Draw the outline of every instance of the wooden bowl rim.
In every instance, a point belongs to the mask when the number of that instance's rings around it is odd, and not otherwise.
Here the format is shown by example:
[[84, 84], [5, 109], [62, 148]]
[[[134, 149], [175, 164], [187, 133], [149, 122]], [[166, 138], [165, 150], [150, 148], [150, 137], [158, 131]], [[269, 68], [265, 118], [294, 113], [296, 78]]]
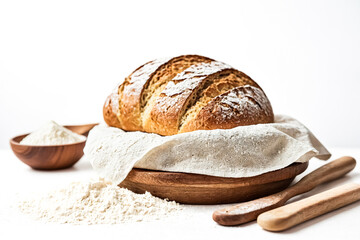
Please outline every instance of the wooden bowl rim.
[[[237, 186], [254, 185], [269, 183], [283, 180], [293, 178], [306, 170], [308, 166], [308, 161], [303, 163], [294, 163], [284, 168], [268, 172], [258, 175], [250, 177], [233, 178], [231, 177], [222, 177], [188, 173], [159, 171], [135, 168], [132, 170], [124, 181], [132, 182], [136, 184], [144, 184], [155, 183], [158, 185], [184, 186], [201, 187], [219, 185], [231, 187]], [[280, 172], [287, 173], [285, 174], [277, 174]]]

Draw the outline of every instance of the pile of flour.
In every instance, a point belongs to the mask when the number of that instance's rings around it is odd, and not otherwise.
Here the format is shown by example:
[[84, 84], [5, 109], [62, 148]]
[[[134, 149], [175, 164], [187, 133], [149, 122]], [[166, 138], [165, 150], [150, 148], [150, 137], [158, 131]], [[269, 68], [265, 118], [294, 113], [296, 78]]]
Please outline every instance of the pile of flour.
[[181, 206], [175, 202], [171, 201], [167, 201], [153, 196], [149, 193], [141, 194], [134, 193], [129, 190], [122, 188], [100, 179], [99, 181], [77, 182], [71, 183], [65, 188], [56, 190], [40, 197], [23, 200], [19, 202], [18, 206], [23, 213], [29, 214], [38, 219], [50, 222], [81, 224], [114, 224], [128, 222], [148, 221], [155, 220], [172, 215], [181, 210]]
[[78, 134], [60, 125], [53, 121], [49, 121], [39, 129], [33, 132], [24, 138], [19, 144], [36, 145], [56, 145], [69, 144], [84, 141], [86, 140], [86, 137]]

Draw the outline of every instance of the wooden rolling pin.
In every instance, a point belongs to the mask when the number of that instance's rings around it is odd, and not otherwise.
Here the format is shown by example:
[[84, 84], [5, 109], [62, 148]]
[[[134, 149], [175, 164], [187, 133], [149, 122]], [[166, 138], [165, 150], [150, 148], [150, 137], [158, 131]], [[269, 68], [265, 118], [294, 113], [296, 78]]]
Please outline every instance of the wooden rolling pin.
[[350, 183], [329, 190], [284, 206], [272, 210], [261, 214], [258, 218], [257, 221], [260, 226], [266, 230], [271, 231], [283, 231], [293, 226], [323, 214], [334, 210], [354, 202], [360, 200], [360, 184]]
[[355, 168], [356, 162], [354, 158], [350, 157], [342, 157], [317, 169], [304, 177], [298, 182], [292, 186], [278, 193], [261, 198], [252, 201], [246, 202], [233, 206], [218, 210], [213, 213], [213, 220], [218, 223], [225, 226], [230, 226], [237, 225], [252, 221], [254, 220], [262, 213], [281, 206], [285, 204], [289, 199], [297, 195], [310, 191], [320, 184], [334, 180], [346, 174]]

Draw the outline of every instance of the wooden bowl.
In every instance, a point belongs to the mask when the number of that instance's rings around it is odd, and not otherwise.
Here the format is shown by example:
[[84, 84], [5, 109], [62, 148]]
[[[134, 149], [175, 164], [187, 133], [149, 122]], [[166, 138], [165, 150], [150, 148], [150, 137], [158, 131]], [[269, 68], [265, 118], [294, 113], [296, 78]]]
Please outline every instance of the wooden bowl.
[[[34, 169], [43, 170], [54, 170], [67, 168], [73, 166], [83, 155], [83, 149], [85, 145], [86, 140], [76, 143], [71, 144], [55, 145], [28, 145], [20, 144], [20, 141], [29, 134], [25, 134], [12, 138], [10, 141], [10, 146], [14, 153], [20, 160]], [[67, 126], [63, 126], [75, 132], [87, 136], [88, 132], [97, 124], [88, 124], [87, 125]]]
[[173, 200], [180, 203], [189, 204], [215, 204], [236, 203], [254, 199], [280, 191], [288, 187], [295, 177], [297, 175], [305, 171], [309, 164], [307, 163], [295, 163], [285, 168], [260, 175], [252, 177], [240, 178], [230, 178], [218, 177], [196, 174], [155, 171], [142, 169], [133, 169], [126, 178], [119, 186], [127, 188], [137, 193], [143, 193], [147, 191], [153, 195], [165, 199]]

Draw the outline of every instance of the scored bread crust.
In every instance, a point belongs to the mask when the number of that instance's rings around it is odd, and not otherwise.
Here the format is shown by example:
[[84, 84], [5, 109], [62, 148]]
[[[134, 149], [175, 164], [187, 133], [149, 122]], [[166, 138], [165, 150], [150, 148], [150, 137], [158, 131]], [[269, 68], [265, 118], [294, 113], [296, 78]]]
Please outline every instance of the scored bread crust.
[[149, 80], [162, 65], [166, 63], [170, 59], [160, 59], [151, 61], [141, 66], [133, 72], [130, 76], [126, 78], [124, 82], [120, 85], [118, 94], [119, 98], [119, 112], [117, 115], [123, 129], [126, 130], [134, 131], [138, 130], [141, 131], [142, 127], [140, 115], [141, 115], [140, 108], [141, 96], [144, 87]]
[[218, 75], [221, 71], [232, 68], [228, 65], [220, 62], [213, 61], [209, 63], [201, 63], [190, 67], [176, 76], [168, 83], [166, 87], [157, 98], [153, 107], [150, 111], [150, 117], [144, 123], [144, 130], [148, 132], [156, 132], [162, 135], [173, 135], [178, 133], [179, 123], [181, 117], [187, 109], [187, 105], [194, 101], [197, 93], [204, 84], [208, 78], [214, 77], [214, 75]]
[[239, 126], [243, 126], [264, 123], [269, 123], [269, 121], [273, 116], [271, 105], [263, 91], [259, 88], [249, 85], [245, 85], [233, 89], [212, 99], [208, 104], [199, 111], [196, 117], [187, 122], [179, 128], [179, 132], [188, 132], [196, 130], [227, 129], [233, 128]]
[[274, 116], [271, 105], [265, 94], [258, 84], [245, 74], [224, 63], [215, 61], [209, 58], [196, 55], [185, 55], [174, 58], [150, 61], [137, 69], [119, 85], [115, 92], [109, 95], [103, 107], [104, 120], [108, 125], [130, 131], [142, 131], [164, 135], [170, 135], [197, 130], [226, 129], [241, 126], [263, 123], [270, 123], [274, 121]]
[[[151, 61], [143, 65], [137, 69], [120, 85], [118, 94], [119, 96], [119, 112], [117, 115], [122, 128], [125, 130], [134, 131], [143, 131], [142, 116], [146, 102], [144, 95], [152, 87], [152, 83], [161, 80], [165, 84], [180, 72], [181, 72], [187, 68], [185, 66], [203, 62], [210, 62], [212, 59], [196, 55], [185, 55], [177, 57]], [[179, 66], [174, 69], [169, 67], [176, 65]]]

